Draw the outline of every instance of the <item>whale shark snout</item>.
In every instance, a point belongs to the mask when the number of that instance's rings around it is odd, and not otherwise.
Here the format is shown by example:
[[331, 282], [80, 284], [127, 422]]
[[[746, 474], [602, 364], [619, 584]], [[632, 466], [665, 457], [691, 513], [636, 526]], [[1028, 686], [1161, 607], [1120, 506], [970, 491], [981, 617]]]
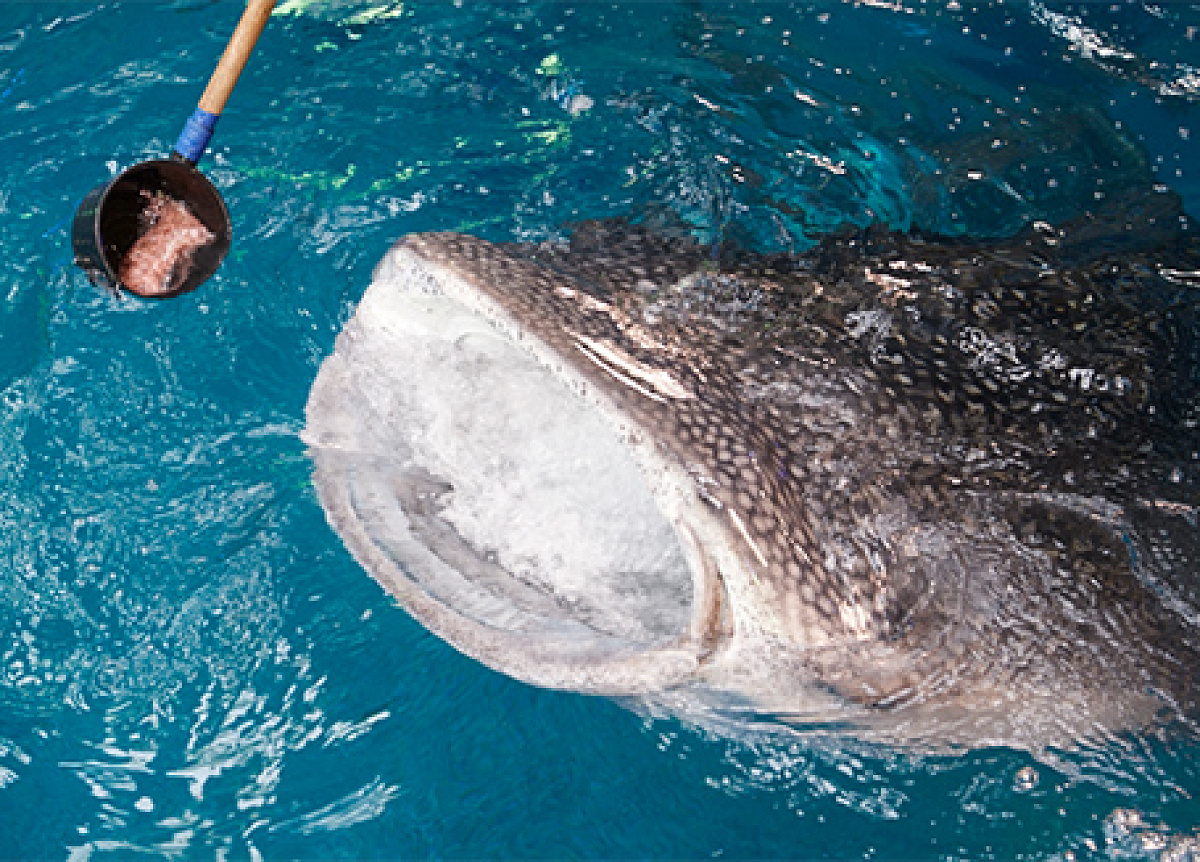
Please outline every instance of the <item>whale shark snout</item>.
[[765, 257], [742, 253], [719, 266], [704, 248], [623, 222], [580, 225], [568, 245], [500, 245], [457, 234], [413, 234], [390, 250], [311, 388], [305, 433], [321, 504], [353, 555], [414, 618], [456, 648], [501, 672], [536, 685], [625, 697], [677, 713], [770, 714], [790, 723], [850, 722], [895, 736], [1033, 745], [1192, 713], [1198, 650], [1197, 427], [1194, 299], [1197, 258], [1190, 239], [1106, 257], [1070, 240], [1087, 234], [1037, 229], [1003, 245], [924, 239], [876, 230], [830, 238], [806, 255]]

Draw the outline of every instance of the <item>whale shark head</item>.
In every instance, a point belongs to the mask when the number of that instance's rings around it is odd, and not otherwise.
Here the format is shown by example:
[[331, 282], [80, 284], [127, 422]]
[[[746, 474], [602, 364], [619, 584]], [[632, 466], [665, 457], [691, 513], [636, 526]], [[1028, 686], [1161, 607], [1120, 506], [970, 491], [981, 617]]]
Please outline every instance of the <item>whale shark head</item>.
[[928, 239], [876, 230], [834, 236], [800, 255], [731, 254], [719, 262], [702, 246], [622, 222], [578, 225], [568, 244], [501, 245], [450, 233], [410, 235], [390, 250], [311, 388], [305, 433], [321, 505], [353, 555], [416, 620], [454, 647], [497, 670], [535, 685], [608, 695], [682, 714], [771, 717], [788, 724], [888, 726], [885, 735], [1030, 745], [1189, 713], [1197, 664], [1197, 349], [1192, 295], [1200, 282], [1192, 240], [1175, 236], [1151, 251], [1094, 252], [1092, 223], [1059, 232], [1042, 225], [1003, 245]]

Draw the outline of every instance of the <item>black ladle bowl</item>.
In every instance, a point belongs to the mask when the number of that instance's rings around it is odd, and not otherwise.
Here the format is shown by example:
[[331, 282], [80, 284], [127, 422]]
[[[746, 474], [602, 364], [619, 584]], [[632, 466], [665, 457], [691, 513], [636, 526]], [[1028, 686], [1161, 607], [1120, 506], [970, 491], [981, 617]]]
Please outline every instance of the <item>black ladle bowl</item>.
[[[224, 201], [212, 183], [195, 167], [210, 141], [216, 122], [270, 15], [277, 0], [250, 0], [214, 71], [196, 109], [184, 127], [170, 158], [137, 163], [89, 192], [78, 207], [72, 227], [72, 243], [75, 260], [93, 283], [118, 294], [122, 288], [149, 298], [170, 298], [193, 290], [216, 271], [232, 244], [232, 223]], [[214, 237], [174, 262], [176, 267], [187, 265], [185, 277], [172, 282], [171, 289], [144, 295], [121, 282], [122, 263], [142, 234], [152, 226], [144, 211], [162, 196], [180, 202]]]
[[185, 203], [190, 211], [215, 237], [192, 254], [187, 275], [172, 291], [155, 294], [153, 298], [170, 298], [194, 290], [216, 271], [230, 248], [232, 240], [232, 224], [228, 210], [220, 194], [207, 177], [185, 158], [172, 158], [147, 161], [130, 166], [109, 182], [96, 187], [85, 196], [76, 213], [72, 228], [72, 243], [76, 264], [84, 270], [92, 283], [118, 294], [122, 285], [120, 275], [121, 263], [143, 230], [146, 221], [141, 212], [157, 193]]

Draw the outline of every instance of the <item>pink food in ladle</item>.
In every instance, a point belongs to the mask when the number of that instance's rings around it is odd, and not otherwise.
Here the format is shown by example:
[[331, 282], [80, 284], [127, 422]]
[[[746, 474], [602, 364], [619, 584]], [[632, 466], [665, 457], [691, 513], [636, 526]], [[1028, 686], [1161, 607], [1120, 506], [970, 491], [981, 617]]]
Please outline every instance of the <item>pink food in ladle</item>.
[[181, 288], [188, 275], [196, 251], [215, 239], [215, 235], [189, 211], [184, 203], [160, 193], [149, 195], [143, 192], [150, 199], [139, 215], [141, 234], [126, 254], [120, 265], [120, 280], [127, 290], [142, 297], [154, 297], [172, 294]]

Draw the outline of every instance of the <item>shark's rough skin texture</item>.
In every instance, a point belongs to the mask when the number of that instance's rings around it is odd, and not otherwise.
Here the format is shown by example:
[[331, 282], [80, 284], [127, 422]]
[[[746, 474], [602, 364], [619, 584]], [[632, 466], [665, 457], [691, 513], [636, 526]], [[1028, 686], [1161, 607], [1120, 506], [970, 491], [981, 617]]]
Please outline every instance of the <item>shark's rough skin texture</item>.
[[[762, 720], [794, 726], [842, 726], [885, 741], [1038, 747], [1151, 725], [1187, 726], [1194, 713], [1200, 653], [1200, 413], [1196, 300], [1200, 295], [1200, 254], [1167, 192], [1130, 207], [1056, 230], [1042, 224], [1003, 244], [930, 239], [877, 229], [829, 237], [808, 253], [767, 257], [709, 249], [623, 222], [579, 224], [566, 245], [498, 245], [457, 234], [410, 235], [391, 249], [312, 389], [305, 435], [315, 463], [315, 484], [330, 521], [357, 558], [417, 620], [462, 651], [501, 671], [535, 684], [612, 695], [700, 720]], [[619, 586], [557, 585], [554, 566], [521, 568], [452, 510], [485, 464], [434, 465], [408, 425], [422, 421], [399, 393], [422, 385], [423, 374], [387, 369], [412, 349], [399, 297], [410, 303], [449, 301], [478, 321], [447, 340], [451, 350], [477, 337], [508, 341], [541, 365], [569, 400], [600, 416], [643, 480], [687, 573], [621, 571]], [[512, 531], [553, 530], [517, 515], [523, 503], [514, 494]], [[451, 408], [462, 423], [473, 408], [469, 397]], [[635, 597], [605, 618], [612, 596]]]

